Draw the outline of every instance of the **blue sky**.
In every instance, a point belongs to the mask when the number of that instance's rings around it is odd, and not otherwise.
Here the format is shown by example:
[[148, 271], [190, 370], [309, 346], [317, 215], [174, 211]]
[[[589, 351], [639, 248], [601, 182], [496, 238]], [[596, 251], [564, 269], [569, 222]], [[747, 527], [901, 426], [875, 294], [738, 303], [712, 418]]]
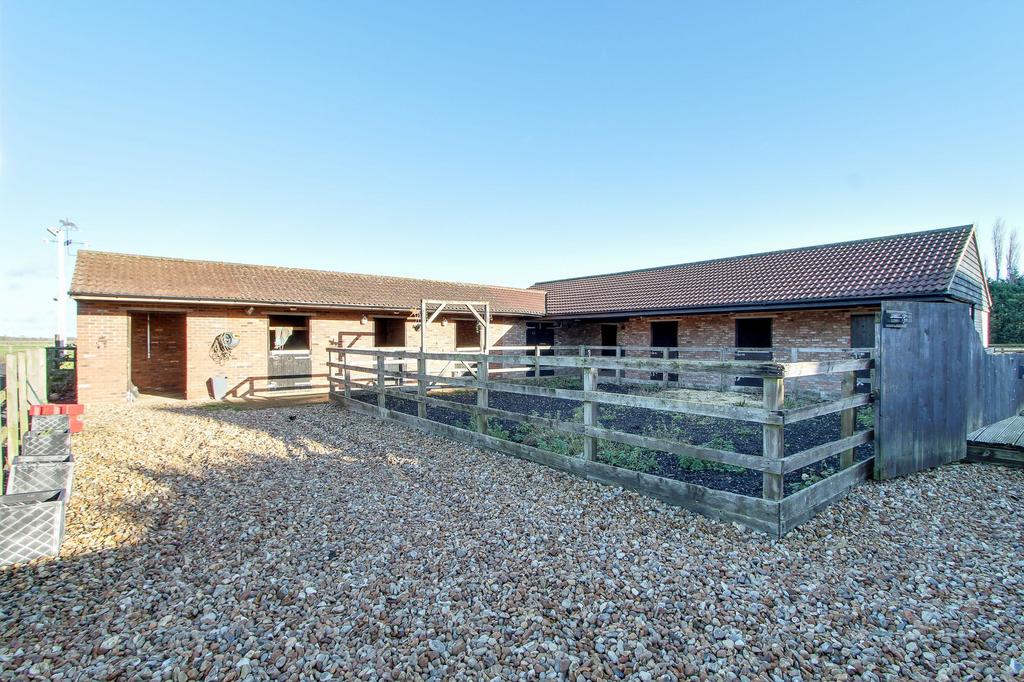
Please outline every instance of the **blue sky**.
[[539, 280], [976, 222], [985, 240], [996, 216], [1024, 230], [1024, 3], [207, 3], [60, 3], [8, 0], [0, 5], [0, 234], [3, 246], [0, 334], [52, 334], [53, 247], [42, 242], [45, 227], [66, 216], [76, 221], [91, 249], [523, 285]]

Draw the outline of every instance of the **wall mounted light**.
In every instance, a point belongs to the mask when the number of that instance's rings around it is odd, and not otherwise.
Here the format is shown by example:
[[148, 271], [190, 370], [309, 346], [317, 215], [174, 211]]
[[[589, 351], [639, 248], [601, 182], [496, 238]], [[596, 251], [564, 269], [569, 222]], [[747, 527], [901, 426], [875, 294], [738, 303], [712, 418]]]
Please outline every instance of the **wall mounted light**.
[[254, 307], [250, 306], [245, 310], [246, 314], [251, 316], [252, 315], [254, 311]]
[[442, 318], [441, 323], [442, 326], [444, 327], [448, 326], [449, 322], [448, 318]]
[[366, 325], [368, 322], [368, 318], [366, 315], [362, 315], [360, 322], [361, 325]]

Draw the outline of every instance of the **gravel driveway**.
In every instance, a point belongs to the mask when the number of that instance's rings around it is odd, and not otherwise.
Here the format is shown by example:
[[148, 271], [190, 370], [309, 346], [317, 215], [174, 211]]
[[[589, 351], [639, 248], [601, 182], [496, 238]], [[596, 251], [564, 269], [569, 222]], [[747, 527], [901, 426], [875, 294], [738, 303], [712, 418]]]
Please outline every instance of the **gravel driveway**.
[[74, 437], [78, 467], [62, 560], [0, 572], [0, 679], [40, 678], [87, 679], [610, 679], [813, 679], [1004, 679], [1024, 660], [1024, 472], [982, 465], [954, 466], [886, 484], [864, 486], [780, 542], [642, 497], [322, 405], [242, 411], [142, 405], [90, 410], [85, 434]]

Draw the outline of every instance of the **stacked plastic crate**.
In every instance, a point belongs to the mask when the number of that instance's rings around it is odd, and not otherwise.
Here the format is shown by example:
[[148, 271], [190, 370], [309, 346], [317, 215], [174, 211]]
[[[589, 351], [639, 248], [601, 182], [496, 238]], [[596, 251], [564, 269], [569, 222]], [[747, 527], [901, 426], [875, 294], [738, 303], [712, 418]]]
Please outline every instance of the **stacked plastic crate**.
[[63, 540], [66, 505], [71, 493], [75, 460], [71, 452], [71, 422], [67, 414], [31, 415], [30, 430], [23, 438], [19, 454], [10, 465], [5, 495], [0, 496], [0, 565], [19, 563], [42, 557], [57, 557]]

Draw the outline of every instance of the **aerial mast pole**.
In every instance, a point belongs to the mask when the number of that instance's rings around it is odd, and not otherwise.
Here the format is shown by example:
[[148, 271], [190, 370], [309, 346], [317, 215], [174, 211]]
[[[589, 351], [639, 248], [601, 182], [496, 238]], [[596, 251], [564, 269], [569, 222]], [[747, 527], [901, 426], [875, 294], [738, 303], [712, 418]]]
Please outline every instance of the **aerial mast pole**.
[[68, 289], [66, 279], [66, 257], [72, 241], [69, 236], [69, 232], [79, 229], [74, 223], [67, 219], [61, 219], [57, 227], [47, 228], [47, 232], [54, 237], [51, 241], [57, 245], [57, 294], [54, 300], [56, 304], [57, 332], [55, 341], [58, 347], [63, 347], [67, 342], [68, 308]]

